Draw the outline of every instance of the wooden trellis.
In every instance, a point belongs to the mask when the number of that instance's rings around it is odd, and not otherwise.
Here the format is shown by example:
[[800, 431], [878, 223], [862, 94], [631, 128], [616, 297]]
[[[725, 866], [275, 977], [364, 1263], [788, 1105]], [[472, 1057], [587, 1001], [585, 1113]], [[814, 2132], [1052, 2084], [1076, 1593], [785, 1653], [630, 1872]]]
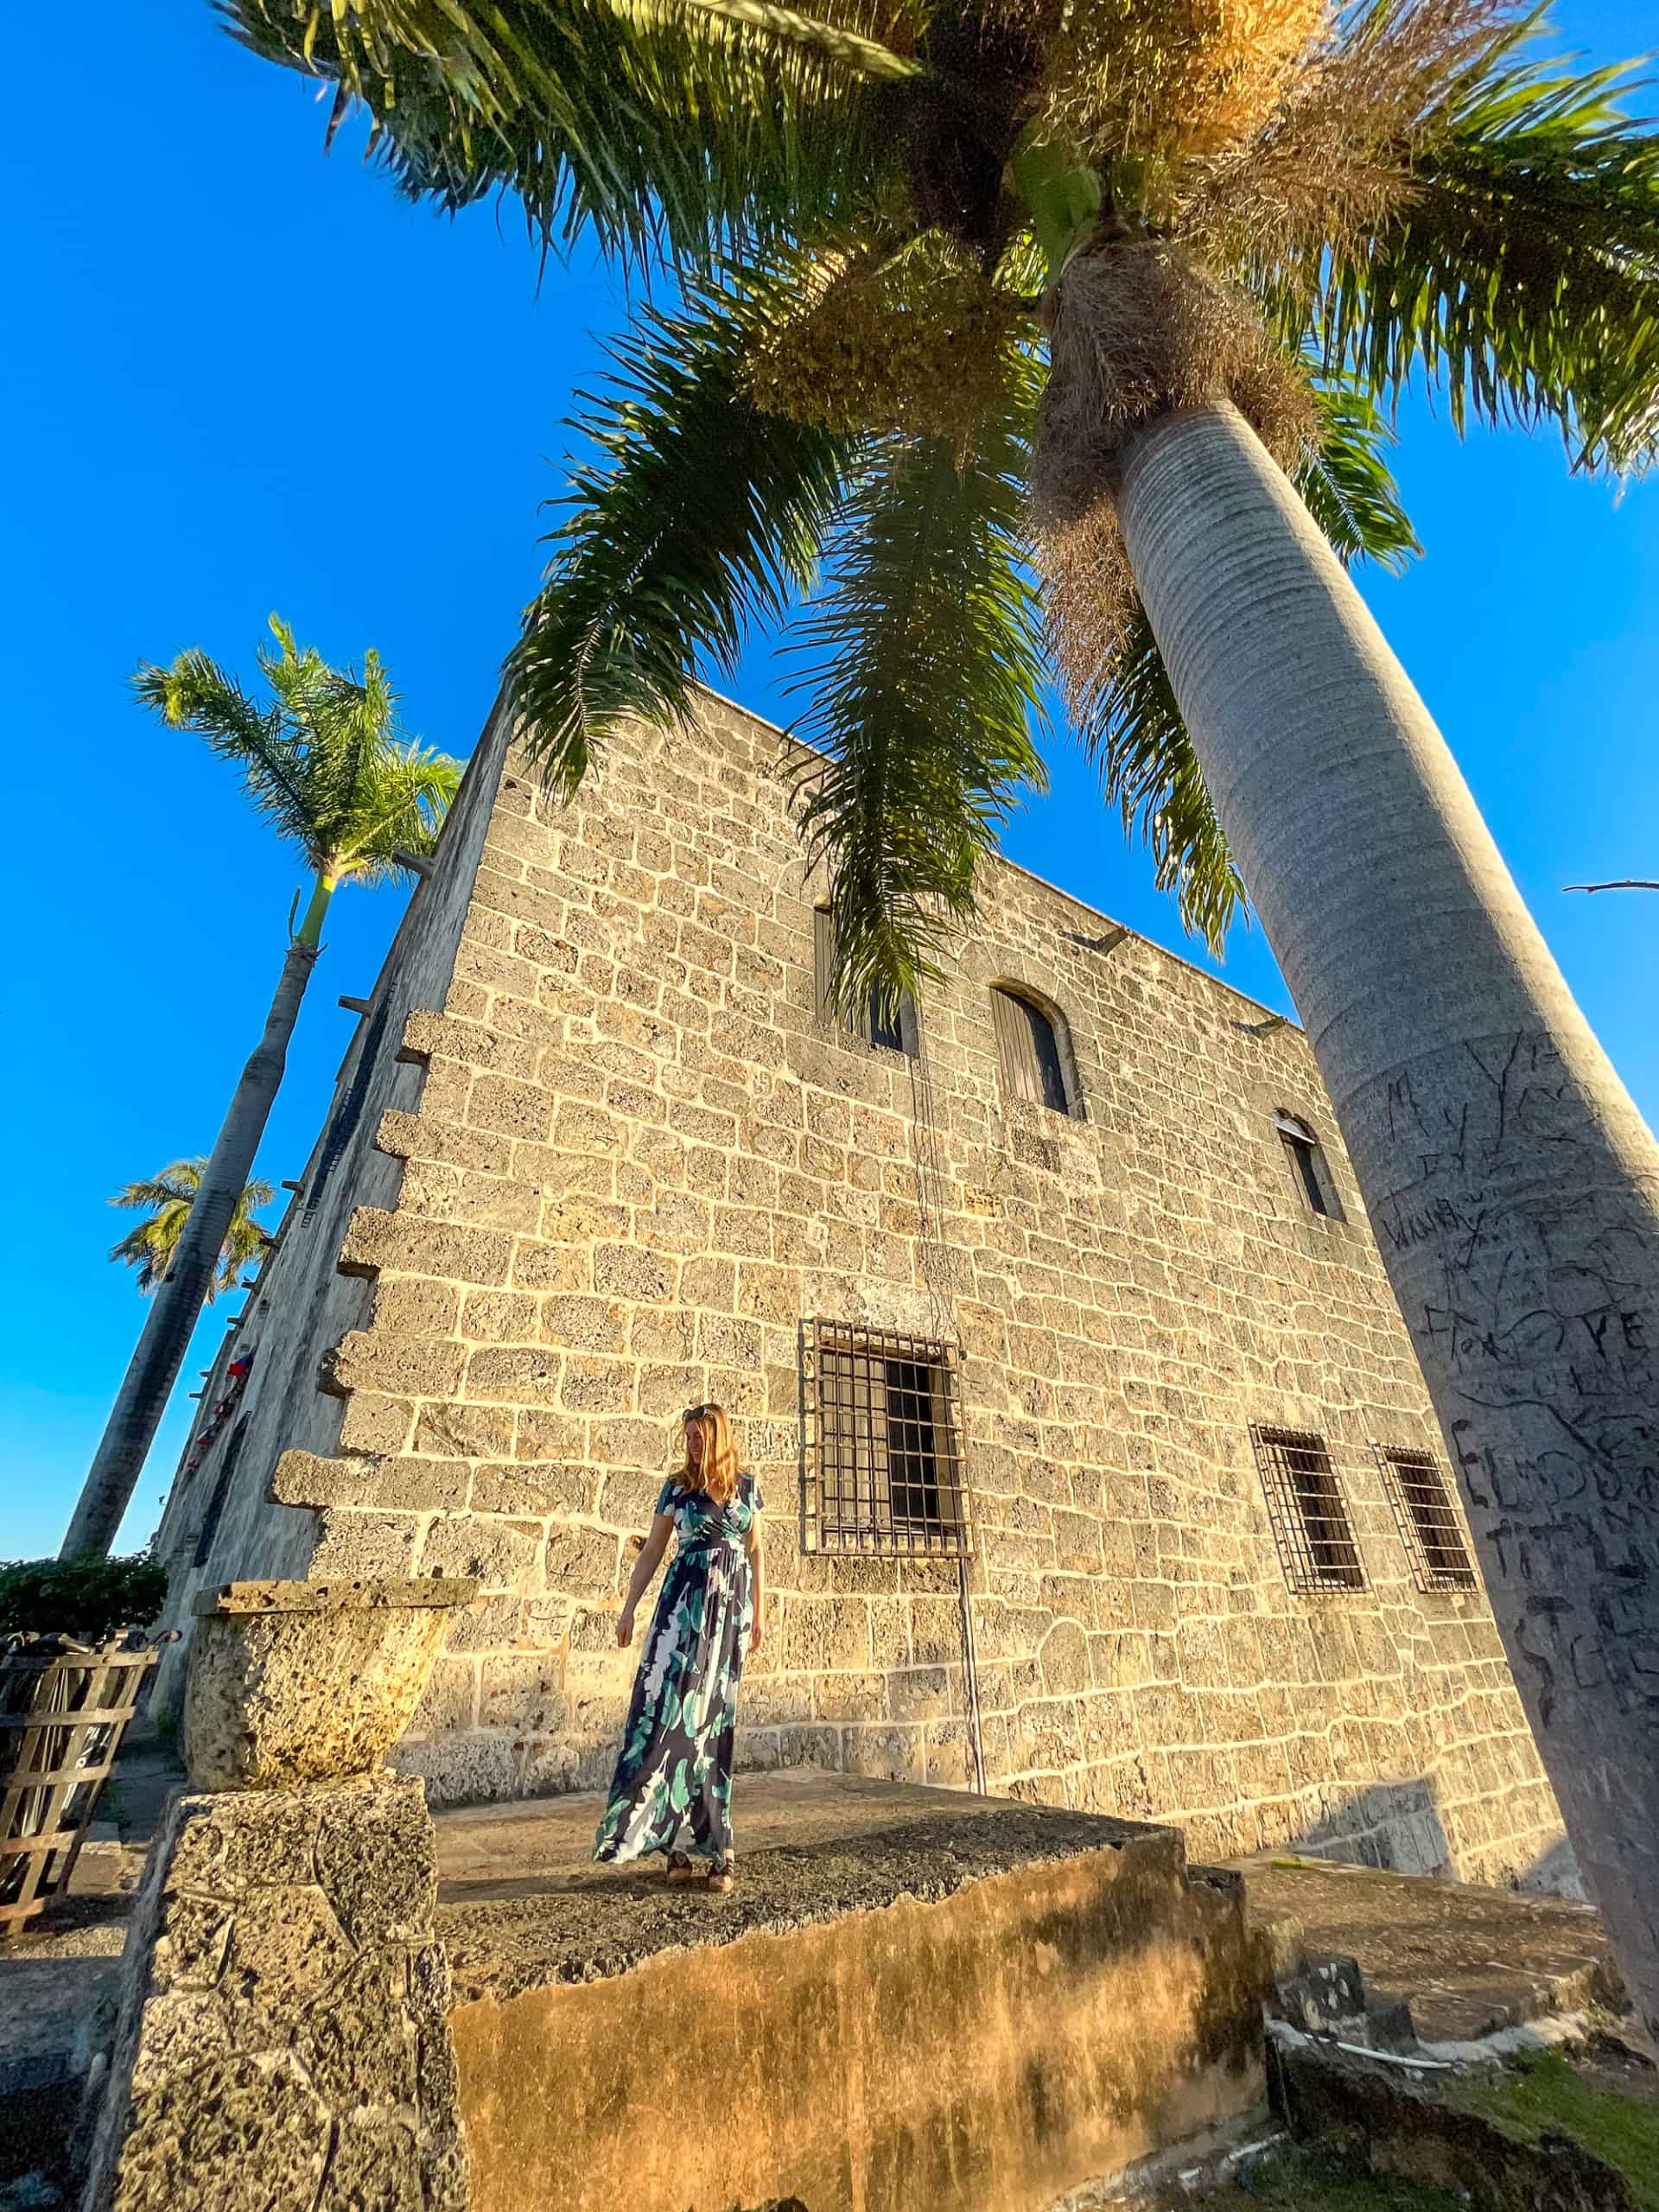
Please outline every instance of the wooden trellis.
[[92, 1650], [51, 1637], [29, 1641], [0, 1654], [0, 1941], [15, 1935], [67, 1887], [101, 1791], [149, 1669], [156, 1663], [160, 1650], [118, 1638]]

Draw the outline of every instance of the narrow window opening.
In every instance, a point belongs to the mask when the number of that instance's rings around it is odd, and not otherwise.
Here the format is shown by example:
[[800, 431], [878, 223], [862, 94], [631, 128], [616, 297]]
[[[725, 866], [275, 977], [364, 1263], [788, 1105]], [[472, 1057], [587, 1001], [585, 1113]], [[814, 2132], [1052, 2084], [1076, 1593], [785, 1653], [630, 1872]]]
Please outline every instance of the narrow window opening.
[[1478, 1586], [1476, 1573], [1457, 1514], [1448, 1478], [1432, 1453], [1378, 1445], [1373, 1446], [1396, 1522], [1419, 1587], [1424, 1590], [1471, 1589]]
[[1041, 1008], [1017, 994], [997, 986], [992, 992], [994, 1021], [1005, 1084], [1009, 1094], [1063, 1114], [1071, 1114], [1073, 1107], [1055, 1024]]
[[835, 1020], [838, 1026], [866, 1044], [917, 1058], [919, 1052], [918, 1022], [914, 1002], [909, 994], [898, 995], [874, 985], [851, 1020], [831, 1006], [829, 987], [834, 966], [835, 943], [831, 910], [822, 906], [815, 911], [815, 955], [817, 1013], [822, 1020]]
[[1250, 1433], [1268, 1509], [1269, 1519], [1288, 1584], [1304, 1593], [1365, 1587], [1364, 1570], [1341, 1488], [1323, 1438], [1314, 1433], [1254, 1427]]
[[1293, 1166], [1293, 1169], [1310, 1211], [1318, 1215], [1331, 1217], [1334, 1211], [1328, 1195], [1318, 1140], [1306, 1123], [1286, 1113], [1277, 1115], [1274, 1124]]

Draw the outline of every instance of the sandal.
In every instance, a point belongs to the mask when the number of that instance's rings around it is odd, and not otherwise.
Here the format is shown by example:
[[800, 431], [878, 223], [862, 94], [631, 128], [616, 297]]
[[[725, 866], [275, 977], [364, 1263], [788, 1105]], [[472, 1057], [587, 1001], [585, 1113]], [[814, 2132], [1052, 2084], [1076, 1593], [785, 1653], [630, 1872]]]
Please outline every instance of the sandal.
[[706, 1878], [707, 1887], [712, 1893], [729, 1894], [734, 1887], [735, 1871], [733, 1860], [728, 1855], [714, 1859]]
[[672, 1850], [667, 1855], [666, 1879], [671, 1884], [682, 1884], [694, 1878], [694, 1872], [690, 1859], [685, 1853]]

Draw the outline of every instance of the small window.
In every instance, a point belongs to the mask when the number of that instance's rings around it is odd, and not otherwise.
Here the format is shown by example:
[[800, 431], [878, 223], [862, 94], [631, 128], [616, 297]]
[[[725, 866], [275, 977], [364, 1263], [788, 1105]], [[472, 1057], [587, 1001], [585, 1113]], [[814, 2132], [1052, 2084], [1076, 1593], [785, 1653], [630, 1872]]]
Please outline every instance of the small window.
[[817, 1319], [803, 1327], [804, 1381], [807, 1417], [805, 1466], [808, 1548], [824, 1552], [899, 1554], [965, 1553], [969, 1548], [954, 1351], [947, 1344], [901, 1334]]
[[1328, 1173], [1317, 1138], [1306, 1123], [1288, 1113], [1281, 1112], [1275, 1116], [1275, 1128], [1289, 1159], [1298, 1186], [1310, 1211], [1317, 1215], [1332, 1217], [1336, 1211], [1330, 1194]]
[[1373, 1444], [1385, 1487], [1418, 1586], [1425, 1591], [1476, 1588], [1477, 1578], [1445, 1471], [1430, 1452]]
[[835, 938], [830, 909], [819, 907], [815, 913], [816, 936], [815, 948], [817, 1010], [821, 1020], [834, 1020], [865, 1043], [917, 1058], [919, 1052], [919, 1030], [915, 1003], [907, 993], [898, 998], [873, 986], [853, 1021], [831, 1011], [829, 987], [834, 963]]
[[1030, 1000], [1000, 987], [991, 990], [995, 1027], [1005, 1084], [1010, 1096], [1029, 1101], [1065, 1115], [1073, 1110], [1057, 1032], [1052, 1019]]
[[1253, 1426], [1250, 1433], [1266, 1496], [1270, 1522], [1287, 1581], [1294, 1590], [1312, 1592], [1365, 1587], [1364, 1571], [1343, 1495], [1324, 1440], [1315, 1433]]

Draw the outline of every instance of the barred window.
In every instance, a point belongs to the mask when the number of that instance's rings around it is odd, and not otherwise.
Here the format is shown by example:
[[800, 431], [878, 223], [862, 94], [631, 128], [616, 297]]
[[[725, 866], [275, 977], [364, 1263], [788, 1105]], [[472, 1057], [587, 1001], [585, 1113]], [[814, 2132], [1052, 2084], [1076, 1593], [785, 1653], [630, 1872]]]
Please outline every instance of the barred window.
[[897, 998], [873, 986], [850, 1018], [830, 1007], [830, 982], [834, 965], [835, 940], [831, 912], [826, 907], [815, 910], [815, 949], [817, 1012], [823, 1020], [834, 1020], [865, 1043], [917, 1058], [920, 1048], [916, 1004], [907, 993]]
[[1365, 1573], [1342, 1491], [1324, 1440], [1315, 1433], [1253, 1426], [1250, 1433], [1268, 1505], [1269, 1519], [1287, 1581], [1294, 1590], [1313, 1592], [1365, 1587]]
[[1332, 1200], [1328, 1170], [1323, 1160], [1319, 1142], [1312, 1129], [1297, 1117], [1281, 1111], [1275, 1117], [1275, 1127], [1289, 1160], [1296, 1183], [1311, 1212], [1329, 1217], [1336, 1211]]
[[803, 1326], [807, 1548], [825, 1552], [898, 1554], [959, 1554], [969, 1548], [955, 1354], [950, 1345], [912, 1336], [816, 1319]]
[[1462, 1531], [1446, 1473], [1430, 1452], [1372, 1444], [1389, 1498], [1419, 1587], [1424, 1591], [1477, 1588], [1476, 1572]]
[[1005, 988], [995, 987], [991, 992], [995, 1027], [1005, 1084], [1010, 1096], [1027, 1100], [1064, 1115], [1074, 1110], [1054, 1020], [1031, 1000]]

